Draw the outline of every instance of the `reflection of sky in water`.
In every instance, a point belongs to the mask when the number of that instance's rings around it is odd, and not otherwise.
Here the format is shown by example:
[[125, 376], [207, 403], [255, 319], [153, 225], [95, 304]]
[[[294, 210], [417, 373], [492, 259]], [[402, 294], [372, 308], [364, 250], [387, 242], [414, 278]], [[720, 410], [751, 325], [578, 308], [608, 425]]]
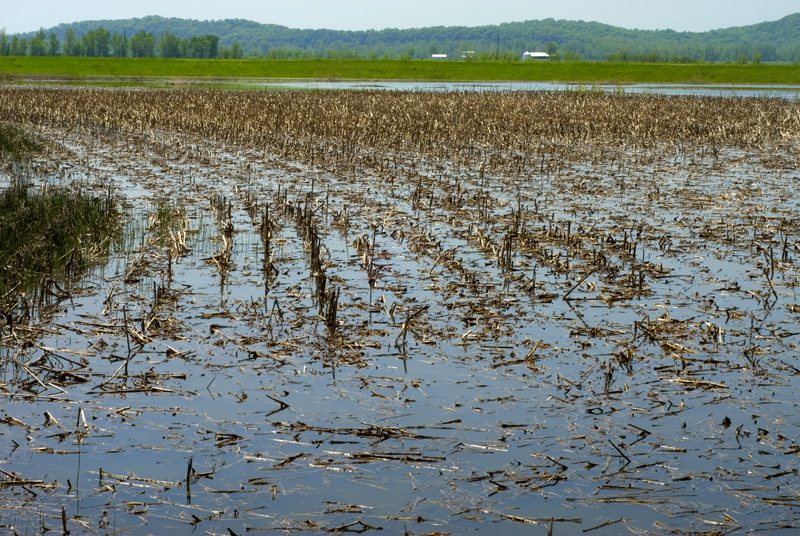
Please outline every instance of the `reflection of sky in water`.
[[271, 87], [285, 87], [297, 89], [340, 89], [406, 91], [477, 91], [482, 92], [505, 91], [598, 91], [608, 93], [681, 95], [761, 97], [782, 98], [797, 100], [800, 93], [800, 86], [780, 85], [771, 86], [767, 85], [752, 86], [748, 85], [727, 85], [635, 84], [617, 85], [552, 83], [544, 82], [444, 82], [394, 81], [285, 81], [287, 82], [257, 84], [267, 90]]

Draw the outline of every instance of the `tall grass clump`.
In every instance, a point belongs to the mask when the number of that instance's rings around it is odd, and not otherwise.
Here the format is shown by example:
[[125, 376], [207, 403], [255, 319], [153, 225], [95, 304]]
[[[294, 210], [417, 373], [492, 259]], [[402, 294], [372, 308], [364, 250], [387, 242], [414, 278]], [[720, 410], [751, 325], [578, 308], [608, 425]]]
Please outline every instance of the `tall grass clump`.
[[7, 300], [14, 294], [28, 290], [45, 279], [49, 281], [63, 280], [78, 276], [92, 260], [105, 252], [118, 229], [120, 216], [110, 191], [101, 197], [85, 193], [79, 188], [50, 187], [34, 190], [21, 179], [15, 179], [0, 195], [0, 296]]
[[31, 134], [23, 129], [18, 128], [7, 124], [0, 123], [0, 161], [4, 162], [9, 161], [21, 161], [26, 160], [43, 149], [43, 145]]

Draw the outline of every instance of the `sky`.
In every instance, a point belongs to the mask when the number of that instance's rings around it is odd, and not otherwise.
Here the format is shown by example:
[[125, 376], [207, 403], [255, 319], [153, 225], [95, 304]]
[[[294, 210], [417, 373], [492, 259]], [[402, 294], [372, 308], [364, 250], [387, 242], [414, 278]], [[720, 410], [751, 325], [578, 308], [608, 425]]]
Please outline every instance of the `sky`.
[[631, 29], [672, 29], [678, 31], [704, 31], [776, 20], [800, 10], [800, 0], [664, 0], [657, 2], [646, 0], [560, 0], [541, 1], [527, 0], [223, 0], [36, 0], [22, 1], [4, 0], [4, 6], [0, 13], [0, 28], [11, 34], [47, 29], [59, 24], [91, 20], [137, 18], [151, 15], [206, 20], [236, 18], [297, 28], [356, 30], [395, 28], [402, 29], [435, 26], [479, 26], [550, 18], [573, 20], [595, 21]]

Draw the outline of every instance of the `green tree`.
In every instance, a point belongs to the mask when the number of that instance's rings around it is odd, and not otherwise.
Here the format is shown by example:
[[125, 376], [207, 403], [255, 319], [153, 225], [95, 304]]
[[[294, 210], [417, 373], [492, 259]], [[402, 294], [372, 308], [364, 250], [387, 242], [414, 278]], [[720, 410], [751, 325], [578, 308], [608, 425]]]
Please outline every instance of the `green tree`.
[[45, 56], [46, 50], [46, 36], [45, 31], [42, 27], [40, 29], [35, 35], [35, 36], [28, 41], [28, 48], [30, 55], [38, 57]]
[[710, 45], [706, 45], [704, 49], [703, 56], [704, 61], [717, 61], [720, 57], [718, 48], [714, 46]]
[[629, 60], [629, 53], [627, 49], [622, 49], [616, 53], [608, 54], [606, 59], [610, 62], [625, 62]]
[[158, 43], [159, 55], [164, 58], [177, 58], [181, 57], [181, 40], [169, 31], [167, 29], [161, 33]]
[[10, 45], [8, 37], [4, 28], [0, 30], [0, 56], [9, 56], [9, 49]]
[[81, 41], [84, 55], [88, 57], [108, 57], [110, 52], [110, 32], [101, 27], [90, 31], [83, 35]]
[[189, 41], [189, 52], [188, 56], [192, 58], [214, 58], [218, 57], [218, 46], [219, 38], [215, 35], [210, 34], [205, 36], [193, 36]]
[[128, 38], [119, 33], [114, 33], [111, 38], [111, 48], [113, 57], [123, 58], [128, 56], [129, 46], [129, 42]]
[[154, 35], [143, 30], [130, 38], [130, 47], [132, 55], [137, 58], [148, 57], [155, 57], [156, 40]]
[[205, 40], [198, 36], [192, 36], [189, 40], [189, 52], [188, 57], [195, 58], [203, 58], [205, 53]]
[[63, 52], [65, 56], [76, 56], [80, 55], [80, 48], [79, 43], [74, 30], [71, 26], [65, 30], [64, 48]]
[[190, 57], [190, 53], [189, 40], [185, 38], [180, 40], [180, 46], [179, 57], [186, 58]]
[[756, 46], [756, 52], [761, 55], [763, 61], [777, 61], [779, 58], [778, 51], [778, 47], [773, 43], [761, 43]]
[[15, 35], [12, 38], [9, 47], [9, 56], [25, 56], [26, 54], [27, 44], [26, 40]]
[[218, 36], [209, 34], [205, 37], [207, 45], [208, 58], [216, 58], [218, 55], [218, 48], [219, 40]]
[[49, 35], [47, 45], [47, 55], [52, 57], [53, 56], [57, 56], [59, 52], [60, 44], [57, 37], [55, 33], [51, 32]]

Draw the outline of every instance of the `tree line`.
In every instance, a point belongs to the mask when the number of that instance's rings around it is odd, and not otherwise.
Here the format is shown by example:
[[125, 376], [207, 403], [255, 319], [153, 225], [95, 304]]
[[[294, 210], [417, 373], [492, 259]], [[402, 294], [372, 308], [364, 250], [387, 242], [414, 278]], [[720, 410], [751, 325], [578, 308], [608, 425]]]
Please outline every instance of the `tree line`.
[[0, 56], [73, 56], [96, 57], [126, 57], [145, 58], [150, 57], [207, 59], [212, 58], [230, 58], [237, 59], [245, 56], [240, 44], [236, 42], [230, 47], [219, 47], [219, 36], [210, 34], [188, 38], [180, 38], [165, 29], [158, 37], [143, 30], [129, 37], [121, 33], [113, 33], [100, 27], [89, 31], [78, 36], [73, 28], [66, 28], [63, 40], [59, 39], [55, 32], [48, 33], [42, 28], [33, 37], [26, 39], [16, 35], [9, 37], [4, 30], [0, 30]]
[[446, 54], [448, 59], [487, 60], [519, 60], [524, 51], [547, 51], [555, 61], [600, 60], [624, 62], [800, 62], [800, 12], [775, 21], [705, 32], [678, 32], [671, 30], [632, 30], [594, 22], [545, 19], [474, 27], [442, 26], [422, 28], [351, 31], [320, 29], [299, 29], [238, 19], [207, 21], [153, 16], [135, 19], [87, 21], [59, 25], [51, 29], [10, 36], [0, 30], [0, 55], [40, 55], [205, 58], [264, 58], [287, 59], [326, 58], [406, 59], [429, 58], [434, 54]]

